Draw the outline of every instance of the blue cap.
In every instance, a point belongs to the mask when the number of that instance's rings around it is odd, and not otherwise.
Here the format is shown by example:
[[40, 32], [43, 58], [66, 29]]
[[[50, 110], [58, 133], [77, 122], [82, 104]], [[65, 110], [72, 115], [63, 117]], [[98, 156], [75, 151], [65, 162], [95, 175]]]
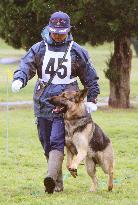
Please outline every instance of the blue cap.
[[70, 31], [71, 26], [70, 25], [70, 18], [66, 13], [59, 11], [60, 12], [56, 12], [51, 15], [49, 22], [48, 27], [47, 27], [50, 33], [66, 34]]

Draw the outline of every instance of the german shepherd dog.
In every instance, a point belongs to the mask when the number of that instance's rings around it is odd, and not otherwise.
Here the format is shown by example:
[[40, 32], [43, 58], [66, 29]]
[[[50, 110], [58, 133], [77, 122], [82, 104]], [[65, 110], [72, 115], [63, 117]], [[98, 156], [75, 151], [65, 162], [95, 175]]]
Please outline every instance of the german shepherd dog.
[[95, 123], [93, 121], [90, 114], [87, 112], [86, 107], [84, 103], [84, 99], [87, 94], [87, 89], [80, 91], [67, 91], [58, 96], [54, 96], [49, 99], [49, 102], [53, 104], [64, 113], [65, 131], [65, 141], [67, 152], [67, 167], [73, 177], [77, 177], [77, 169], [79, 164], [85, 159], [85, 164], [88, 175], [90, 176], [93, 182], [91, 186], [90, 191], [94, 192], [97, 188], [96, 167], [97, 165], [101, 167], [104, 173], [108, 174], [108, 191], [111, 191], [113, 188], [113, 174], [114, 160], [112, 144], [110, 140], [103, 132], [99, 126]]

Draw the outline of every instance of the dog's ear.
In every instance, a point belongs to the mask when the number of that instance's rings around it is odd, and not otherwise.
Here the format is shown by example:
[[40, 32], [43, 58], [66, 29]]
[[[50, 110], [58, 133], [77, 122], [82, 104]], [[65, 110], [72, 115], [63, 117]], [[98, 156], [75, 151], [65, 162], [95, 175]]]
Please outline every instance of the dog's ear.
[[85, 97], [86, 97], [88, 92], [88, 88], [84, 88], [83, 90], [80, 90], [80, 97], [79, 95], [80, 101], [83, 101]]

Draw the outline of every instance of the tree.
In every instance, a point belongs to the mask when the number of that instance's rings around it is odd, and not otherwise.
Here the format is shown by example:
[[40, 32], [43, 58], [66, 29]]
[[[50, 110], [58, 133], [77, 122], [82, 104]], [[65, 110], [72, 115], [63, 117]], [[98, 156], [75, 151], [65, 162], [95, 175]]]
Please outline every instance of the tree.
[[[138, 0], [103, 0], [99, 1], [95, 0], [80, 0], [77, 4], [74, 9], [78, 7], [78, 9], [73, 16], [74, 17], [73, 22], [75, 26], [74, 31], [79, 41], [85, 42], [89, 42], [93, 45], [101, 44], [106, 41], [109, 42], [114, 41], [114, 52], [111, 56], [108, 62], [107, 61], [108, 68], [105, 72], [106, 77], [110, 80], [110, 88], [109, 105], [113, 107], [122, 108], [130, 108], [130, 101], [129, 97], [130, 91], [130, 79], [131, 65], [132, 53], [130, 47], [130, 38], [138, 35]], [[79, 36], [77, 34], [79, 30]]]
[[132, 53], [130, 47], [130, 38], [138, 35], [138, 0], [99, 0], [101, 1], [93, 0], [63, 0], [62, 2], [59, 0], [4, 0], [0, 2], [0, 36], [11, 45], [17, 48], [23, 47], [23, 48], [27, 49], [34, 43], [40, 40], [40, 31], [47, 23], [51, 13], [58, 10], [65, 11], [71, 15], [72, 23], [72, 31], [76, 41], [80, 43], [88, 42], [93, 45], [103, 44], [105, 41], [109, 42], [114, 41], [114, 53], [110, 57], [109, 61], [107, 62], [108, 68], [105, 72], [106, 77], [109, 79], [110, 85], [109, 105], [113, 107], [124, 108], [129, 108], [130, 104], [129, 93], [130, 95], [130, 83], [131, 63]]
[[4, 39], [6, 43], [16, 48], [23, 48], [27, 50], [29, 48], [35, 43], [42, 39], [40, 34], [42, 30], [47, 24], [49, 20], [50, 15], [54, 12], [58, 10], [65, 10], [65, 4], [68, 8], [69, 6], [69, 2], [64, 1], [62, 2], [58, 0], [7, 0], [4, 0], [0, 1], [0, 37]]
[[[12, 46], [16, 48], [21, 48], [27, 49], [33, 44], [39, 40], [41, 39], [40, 32], [44, 26], [46, 21], [48, 18], [50, 14], [50, 9], [48, 10], [49, 12], [41, 12], [41, 8], [43, 4], [43, 9], [48, 7], [48, 3], [44, 3], [44, 1], [40, 0], [41, 1], [23, 0], [4, 0], [0, 2], [0, 35], [4, 40], [5, 38], [5, 42]], [[38, 3], [36, 2], [39, 2], [38, 10], [36, 10], [36, 8]], [[41, 13], [41, 18], [40, 15], [40, 11]]]

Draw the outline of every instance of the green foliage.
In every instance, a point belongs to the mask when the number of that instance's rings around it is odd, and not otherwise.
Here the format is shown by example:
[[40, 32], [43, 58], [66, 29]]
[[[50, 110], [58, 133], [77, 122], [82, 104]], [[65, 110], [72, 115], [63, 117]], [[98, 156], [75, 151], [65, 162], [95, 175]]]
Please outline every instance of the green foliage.
[[[41, 39], [40, 32], [45, 25], [46, 21], [48, 18], [51, 12], [51, 10], [46, 11], [46, 8], [48, 8], [48, 2], [43, 5], [43, 1], [34, 1], [36, 0], [31, 1], [31, 0], [27, 1], [19, 0], [21, 1], [8, 0], [10, 1], [5, 1], [0, 3], [1, 4], [0, 15], [0, 20], [1, 24], [0, 31], [0, 36], [9, 44], [16, 48], [21, 48], [28, 49], [31, 45], [35, 43]], [[45, 12], [45, 15], [41, 15], [44, 14]]]
[[99, 1], [95, 0], [69, 0], [67, 1], [53, 0], [6, 0], [4, 1], [0, 1], [0, 36], [8, 43], [13, 46], [17, 48], [23, 47], [24, 48], [29, 48], [33, 44], [41, 39], [41, 35], [40, 34], [43, 27], [48, 24], [49, 16], [54, 12], [60, 10], [67, 12], [71, 17], [72, 28], [72, 32], [74, 35], [74, 39], [80, 43], [90, 42], [93, 45], [101, 44], [106, 41], [110, 42], [119, 36], [125, 35], [129, 36], [134, 35], [132, 36], [138, 35], [138, 0], [103, 0]]
[[[78, 9], [79, 12], [82, 11], [79, 20], [78, 17], [75, 23], [75, 27], [74, 31], [77, 37], [77, 40], [83, 39], [83, 42], [89, 41], [90, 43], [94, 45], [107, 41], [109, 42], [114, 40], [116, 38], [126, 35], [129, 37], [132, 35], [137, 35], [138, 33], [138, 2], [137, 0], [129, 1], [131, 0], [126, 0], [125, 2], [122, 0], [115, 0], [117, 1], [111, 0], [106, 0], [98, 1], [94, 0], [88, 1], [81, 1], [81, 0], [79, 2], [84, 3]], [[77, 31], [79, 31], [79, 35], [77, 35]], [[84, 34], [84, 29], [85, 31], [85, 37]], [[75, 16], [75, 14], [72, 15]]]

